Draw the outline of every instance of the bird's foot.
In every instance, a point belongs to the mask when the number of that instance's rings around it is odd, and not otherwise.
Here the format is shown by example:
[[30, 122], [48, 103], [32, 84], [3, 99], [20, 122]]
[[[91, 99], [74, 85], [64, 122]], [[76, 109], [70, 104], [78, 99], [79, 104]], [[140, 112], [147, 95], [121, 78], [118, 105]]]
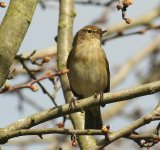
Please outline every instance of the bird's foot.
[[69, 109], [70, 111], [73, 107], [77, 107], [76, 102], [77, 99], [76, 98], [72, 98], [70, 102], [69, 103]]
[[[98, 95], [100, 95], [100, 102], [103, 102], [103, 91], [101, 91], [96, 93], [95, 93], [94, 97], [97, 98]], [[106, 104], [101, 104], [102, 107], [106, 106], [104, 105]]]
[[[76, 101], [77, 99], [76, 98], [72, 98], [70, 102], [69, 103], [69, 109], [70, 111], [73, 107], [77, 107]], [[82, 108], [80, 110], [82, 114], [84, 112]]]

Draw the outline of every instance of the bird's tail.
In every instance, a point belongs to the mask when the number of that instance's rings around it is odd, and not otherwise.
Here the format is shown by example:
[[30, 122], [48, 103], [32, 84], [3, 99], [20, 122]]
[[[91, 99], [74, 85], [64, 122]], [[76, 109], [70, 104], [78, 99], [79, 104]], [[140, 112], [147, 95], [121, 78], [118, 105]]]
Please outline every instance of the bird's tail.
[[94, 106], [90, 108], [85, 110], [85, 129], [101, 129], [103, 124], [102, 121], [100, 109], [100, 106]]

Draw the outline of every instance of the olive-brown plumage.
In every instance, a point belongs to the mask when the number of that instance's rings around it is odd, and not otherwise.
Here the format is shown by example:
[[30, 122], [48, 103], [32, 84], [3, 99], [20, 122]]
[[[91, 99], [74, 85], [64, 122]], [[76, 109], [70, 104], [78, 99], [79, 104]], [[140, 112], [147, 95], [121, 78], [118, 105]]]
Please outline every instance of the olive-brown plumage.
[[[109, 65], [104, 51], [101, 46], [102, 34], [106, 32], [107, 31], [102, 31], [101, 28], [97, 27], [98, 26], [88, 25], [90, 26], [85, 26], [85, 27], [78, 31], [73, 40], [72, 50], [70, 52], [67, 62], [67, 67], [69, 70], [68, 76], [71, 88], [76, 97], [80, 98], [79, 99], [88, 97], [96, 93], [101, 92], [108, 92], [110, 88], [110, 80]], [[102, 125], [102, 120], [100, 110], [100, 106], [94, 106], [85, 110], [85, 123], [84, 128], [87, 129], [101, 129]]]

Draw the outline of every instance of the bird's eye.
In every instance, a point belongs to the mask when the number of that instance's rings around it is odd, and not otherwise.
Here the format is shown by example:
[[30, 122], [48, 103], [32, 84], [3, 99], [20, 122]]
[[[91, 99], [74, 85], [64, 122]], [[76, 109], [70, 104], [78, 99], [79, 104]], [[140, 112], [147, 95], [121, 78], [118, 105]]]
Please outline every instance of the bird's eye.
[[92, 30], [88, 30], [88, 33], [92, 33]]

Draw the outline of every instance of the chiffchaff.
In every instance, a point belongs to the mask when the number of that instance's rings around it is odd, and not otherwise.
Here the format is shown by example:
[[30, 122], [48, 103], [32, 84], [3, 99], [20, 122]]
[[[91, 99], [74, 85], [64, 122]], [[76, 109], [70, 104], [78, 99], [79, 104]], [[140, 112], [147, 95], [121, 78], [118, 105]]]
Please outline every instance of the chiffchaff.
[[[110, 88], [110, 78], [109, 65], [107, 60], [106, 55], [101, 45], [102, 38], [102, 34], [106, 32], [106, 30], [102, 31], [102, 29], [96, 26], [90, 25], [89, 26], [85, 26], [85, 27], [78, 31], [73, 40], [72, 50], [70, 52], [67, 62], [67, 67], [69, 70], [68, 76], [71, 88], [75, 96], [79, 98], [79, 99], [84, 98], [91, 96], [96, 93], [103, 92], [109, 92]], [[103, 124], [102, 125], [102, 120], [100, 110], [100, 106], [93, 106], [85, 110], [85, 123], [84, 128], [87, 129], [101, 129]]]

